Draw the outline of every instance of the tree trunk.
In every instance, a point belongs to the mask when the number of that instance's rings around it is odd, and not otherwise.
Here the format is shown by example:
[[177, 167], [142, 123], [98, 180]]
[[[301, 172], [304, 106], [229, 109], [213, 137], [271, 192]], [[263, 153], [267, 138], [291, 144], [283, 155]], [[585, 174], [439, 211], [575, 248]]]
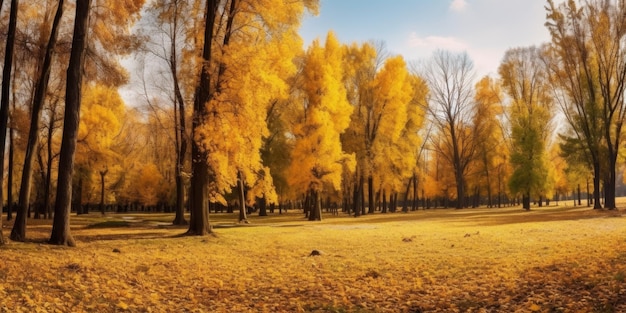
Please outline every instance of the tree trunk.
[[[30, 125], [23, 167], [16, 218], [11, 234], [12, 240], [19, 241], [25, 240], [26, 224], [26, 220], [25, 216], [30, 206], [30, 198], [32, 183], [33, 166], [35, 153], [39, 140], [39, 133], [41, 113], [47, 92], [52, 62], [52, 55], [56, 44], [59, 25], [63, 14], [63, 0], [59, 0], [47, 46], [45, 52], [40, 73], [38, 73], [32, 105]], [[38, 211], [36, 215], [38, 218]]]
[[173, 222], [174, 225], [187, 225], [184, 215], [184, 194], [185, 190], [184, 186], [183, 173], [184, 162], [187, 151], [186, 117], [185, 108], [185, 103], [179, 85], [177, 63], [177, 51], [176, 49], [177, 39], [178, 14], [175, 14], [174, 31], [173, 29], [170, 50], [170, 71], [172, 75], [176, 102], [175, 107], [178, 103], [178, 125], [175, 136], [179, 142], [176, 146], [177, 150], [176, 167], [175, 172], [176, 176], [175, 180], [176, 186], [176, 203], [175, 218]]
[[522, 201], [523, 209], [528, 211], [529, 209], [530, 211], [530, 195], [528, 194], [524, 194], [522, 197]]
[[105, 192], [105, 177], [108, 172], [108, 168], [102, 171], [99, 171], [99, 174], [101, 179], [101, 183], [100, 202], [100, 211], [102, 215], [105, 215], [105, 202], [104, 198]]
[[[12, 126], [9, 130], [9, 160], [8, 165], [7, 200], [7, 221], [12, 220], [13, 202], [14, 202], [12, 189], [13, 181], [14, 156], [14, 148], [15, 144], [14, 139], [14, 130]], [[0, 201], [0, 206], [2, 204]]]
[[76, 0], [76, 13], [69, 65], [67, 69], [64, 126], [59, 163], [57, 191], [53, 224], [50, 240], [51, 244], [75, 246], [75, 242], [70, 232], [70, 215], [72, 195], [72, 178], [74, 171], [74, 158], [76, 147], [79, 123], [82, 80], [82, 72], [84, 60], [84, 54], [87, 38], [87, 27], [91, 0]]
[[616, 185], [616, 160], [617, 154], [609, 155], [609, 167], [607, 177], [607, 181], [605, 181], [605, 199], [604, 208], [610, 210], [616, 210], [616, 191], [615, 193]]
[[600, 162], [596, 160], [595, 159], [593, 163], [594, 171], [594, 176], [593, 180], [594, 190], [594, 209], [602, 209], [600, 198], [600, 177], [601, 173], [600, 166]]
[[[196, 140], [192, 140], [191, 148], [192, 156], [192, 169], [190, 197], [190, 217], [189, 228], [187, 232], [188, 235], [205, 235], [211, 232], [208, 216], [207, 192], [209, 171], [206, 152], [200, 146]], [[206, 3], [205, 14], [204, 37], [202, 60], [203, 60], [202, 70], [200, 72], [200, 78], [197, 84], [194, 99], [194, 108], [192, 124], [192, 139], [203, 122], [207, 114], [206, 104], [210, 99], [210, 92], [209, 88], [211, 84], [210, 65], [212, 58], [211, 50], [212, 46], [216, 14], [218, 9], [219, 1], [215, 0], [208, 0]]]
[[412, 179], [411, 177], [409, 180], [405, 191], [403, 200], [404, 200], [403, 204], [402, 209], [403, 212], [408, 213], [408, 207], [409, 195]]
[[418, 208], [418, 186], [417, 175], [414, 174], [413, 177], [413, 198], [411, 211], [416, 211]]
[[258, 198], [259, 210], [259, 216], [268, 216], [267, 209], [267, 202], [265, 196]]
[[360, 177], [359, 188], [360, 191], [359, 191], [361, 199], [360, 198], [361, 209], [361, 213], [362, 215], [366, 215], [365, 202], [364, 183], [364, 177], [362, 176]]
[[382, 208], [381, 213], [387, 213], [387, 202], [386, 189], [383, 189], [382, 194]]
[[181, 173], [177, 173], [175, 178], [176, 182], [176, 199], [175, 218], [172, 223], [175, 225], [187, 225], [188, 223], [184, 217], [184, 187], [183, 178]]
[[[9, 23], [5, 50], [3, 71], [0, 104], [0, 148], [0, 158], [2, 165], [0, 168], [0, 182], [4, 177], [4, 166], [6, 141], [9, 110], [9, 93], [10, 89], [13, 60], [15, 38], [18, 7], [18, 0], [12, 0], [11, 3]], [[0, 244], [4, 244], [4, 238], [2, 234], [2, 223], [0, 218]], [[4, 204], [3, 188], [0, 188], [0, 207], [3, 202]]]
[[368, 214], [373, 214], [375, 210], [374, 193], [373, 182], [373, 178], [370, 174], [368, 177]]
[[240, 223], [244, 222], [247, 223], [246, 205], [244, 204], [246, 203], [245, 196], [245, 186], [241, 172], [238, 172], [238, 186], [239, 208], [239, 221]]
[[361, 215], [360, 208], [360, 203], [359, 205], [360, 200], [361, 196], [360, 198], [359, 191], [360, 189], [357, 181], [356, 180], [354, 184], [353, 199], [353, 203], [354, 215], [355, 217], [359, 217]]

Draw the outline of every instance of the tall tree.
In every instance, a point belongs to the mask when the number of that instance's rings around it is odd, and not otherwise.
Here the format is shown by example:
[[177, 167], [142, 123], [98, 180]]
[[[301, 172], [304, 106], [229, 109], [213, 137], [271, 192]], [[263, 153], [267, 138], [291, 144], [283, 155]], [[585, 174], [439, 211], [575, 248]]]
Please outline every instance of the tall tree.
[[10, 236], [13, 241], [21, 241], [25, 240], [26, 230], [26, 216], [30, 203], [30, 198], [32, 183], [33, 165], [34, 161], [35, 151], [39, 142], [39, 137], [41, 113], [48, 88], [48, 84], [51, 73], [53, 52], [56, 45], [58, 32], [61, 19], [63, 12], [64, 0], [58, 2], [56, 13], [52, 25], [49, 38], [46, 46], [41, 68], [37, 78], [31, 110], [31, 118], [25, 157], [23, 166], [16, 219]]
[[427, 66], [423, 76], [428, 83], [430, 90], [430, 101], [429, 112], [435, 124], [438, 135], [432, 138], [440, 138], [440, 142], [432, 144], [434, 148], [439, 149], [438, 153], [450, 166], [453, 171], [456, 188], [456, 208], [464, 208], [466, 178], [468, 166], [475, 156], [476, 146], [475, 134], [470, 129], [473, 109], [474, 79], [473, 63], [466, 53], [455, 54], [448, 51], [436, 51]]
[[535, 46], [524, 48], [514, 48], [507, 51], [499, 68], [503, 86], [507, 94], [511, 99], [509, 110], [509, 120], [511, 124], [511, 160], [514, 170], [509, 185], [512, 191], [522, 193], [524, 209], [530, 210], [530, 200], [531, 196], [541, 197], [547, 182], [547, 172], [546, 155], [552, 116], [551, 108], [552, 104], [552, 95], [549, 88], [549, 82], [546, 69], [541, 58], [541, 50]]
[[91, 0], [77, 0], [74, 27], [70, 60], [67, 71], [67, 78], [65, 102], [65, 111], [63, 132], [60, 156], [57, 189], [53, 225], [50, 240], [50, 244], [76, 246], [70, 231], [70, 216], [72, 193], [72, 177], [74, 173], [74, 157], [78, 135], [82, 82], [82, 71], [84, 60], [84, 55], [87, 38], [88, 22]]
[[[623, 97], [626, 86], [626, 51], [623, 38], [626, 34], [626, 7], [623, 1], [607, 0], [588, 0], [580, 4], [575, 1], [568, 1], [556, 6], [552, 0], [548, 0], [546, 25], [550, 32], [552, 39], [551, 45], [553, 56], [550, 60], [550, 68], [553, 74], [553, 84], [558, 87], [556, 94], [569, 124], [581, 146], [584, 146], [594, 172], [594, 208], [600, 208], [600, 176], [604, 173], [605, 208], [615, 209], [615, 192], [616, 164], [623, 138], [623, 124], [626, 117], [626, 102]], [[602, 164], [604, 150], [608, 164]], [[606, 170], [602, 170], [600, 166], [606, 166]]]
[[296, 140], [292, 154], [292, 162], [289, 169], [290, 174], [289, 181], [299, 192], [308, 193], [313, 201], [314, 206], [309, 215], [309, 220], [321, 220], [321, 194], [326, 186], [341, 191], [341, 182], [344, 164], [350, 164], [350, 168], [354, 168], [354, 155], [345, 153], [341, 145], [340, 136], [349, 125], [353, 108], [347, 100], [346, 90], [342, 81], [343, 77], [342, 63], [344, 50], [332, 32], [326, 38], [325, 47], [320, 45], [319, 40], [315, 40], [305, 55], [302, 72], [303, 78], [302, 95], [300, 112], [293, 126], [292, 132]]
[[[5, 50], [1, 92], [0, 107], [0, 162], [4, 164], [5, 154], [6, 138], [7, 132], [9, 104], [9, 93], [11, 85], [11, 77], [16, 30], [17, 16], [19, 1], [17, 0], [12, 0], [11, 3], [9, 25]], [[4, 180], [4, 165], [0, 167], [0, 180]], [[0, 188], [0, 204], [4, 203], [3, 188]], [[4, 244], [4, 238], [0, 227], [0, 240], [0, 244]], [[3, 225], [0, 220], [0, 226]]]
[[211, 68], [212, 54], [212, 47], [216, 17], [218, 13], [219, 4], [219, 0], [207, 0], [204, 12], [203, 41], [201, 69], [199, 72], [199, 80], [196, 86], [194, 97], [192, 124], [192, 133], [191, 154], [192, 165], [191, 170], [192, 174], [190, 184], [191, 184], [190, 195], [190, 220], [187, 234], [192, 235], [205, 235], [211, 232], [208, 216], [208, 202], [207, 191], [209, 180], [209, 169], [206, 161], [207, 154], [195, 137], [208, 113], [206, 104], [210, 99]]
[[[148, 52], [166, 65], [169, 78], [165, 80], [169, 86], [162, 86], [164, 92], [172, 103], [174, 110], [174, 145], [176, 156], [175, 171], [176, 196], [174, 225], [187, 225], [184, 215], [185, 203], [185, 185], [183, 172], [188, 151], [189, 135], [187, 131], [187, 108], [189, 100], [185, 92], [193, 80], [189, 79], [190, 75], [184, 71], [190, 67], [184, 67], [181, 54], [184, 49], [189, 49], [189, 41], [186, 35], [191, 34], [189, 25], [192, 20], [189, 16], [191, 7], [188, 0], [179, 0], [171, 1], [159, 0], [151, 3], [148, 11], [152, 13], [154, 20], [149, 22], [147, 27], [149, 41], [145, 43]], [[156, 79], [162, 81], [163, 76]], [[155, 67], [152, 62], [150, 68]]]
[[484, 190], [487, 195], [488, 207], [494, 206], [493, 199], [494, 193], [498, 188], [497, 183], [499, 178], [503, 178], [497, 172], [498, 166], [501, 166], [508, 157], [508, 149], [505, 140], [505, 132], [504, 125], [502, 125], [501, 118], [504, 114], [503, 101], [503, 94], [499, 83], [487, 75], [477, 83], [475, 97], [476, 105], [474, 115], [474, 126], [478, 140], [477, 151], [477, 156], [475, 159], [476, 178], [475, 183], [478, 188]]

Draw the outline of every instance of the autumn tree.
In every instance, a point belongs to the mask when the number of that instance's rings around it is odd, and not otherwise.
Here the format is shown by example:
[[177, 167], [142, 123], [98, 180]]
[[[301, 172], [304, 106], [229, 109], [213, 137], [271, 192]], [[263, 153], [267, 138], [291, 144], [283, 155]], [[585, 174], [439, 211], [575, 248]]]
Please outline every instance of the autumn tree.
[[50, 31], [50, 35], [45, 48], [41, 68], [35, 83], [34, 95], [31, 108], [31, 118], [28, 139], [22, 173], [22, 180], [20, 186], [18, 208], [14, 225], [11, 234], [11, 239], [15, 241], [21, 241], [25, 240], [26, 225], [26, 217], [27, 211], [30, 205], [30, 199], [35, 153], [39, 142], [41, 113], [48, 88], [48, 84], [51, 73], [53, 52], [55, 48], [62, 15], [63, 15], [64, 0], [60, 0], [57, 5], [57, 9]]
[[[97, 84], [89, 84], [83, 88], [83, 97], [81, 105], [81, 122], [79, 127], [76, 166], [84, 175], [83, 179], [94, 185], [99, 187], [99, 194], [100, 210], [104, 215], [105, 181], [106, 177], [115, 176], [120, 169], [118, 165], [120, 156], [113, 148], [114, 142], [121, 128], [125, 110], [124, 102], [116, 88], [109, 87]], [[79, 206], [82, 199], [78, 199]]]
[[[189, 2], [185, 0], [167, 1], [160, 1], [149, 3], [147, 21], [144, 28], [145, 35], [148, 39], [143, 45], [148, 54], [164, 64], [168, 76], [157, 75], [153, 82], [172, 106], [174, 122], [173, 133], [173, 145], [176, 156], [175, 169], [176, 199], [176, 213], [173, 224], [186, 226], [187, 222], [184, 217], [185, 189], [183, 172], [188, 148], [189, 135], [187, 131], [188, 106], [190, 101], [187, 95], [192, 84], [191, 75], [187, 72], [190, 67], [183, 66], [183, 52], [193, 48], [188, 37], [193, 19], [189, 16], [192, 8]], [[149, 105], [153, 106], [150, 93], [146, 89], [146, 95]], [[154, 70], [155, 62], [150, 62], [150, 68]], [[155, 73], [148, 73], [154, 77]], [[164, 85], [158, 84], [165, 81]]]
[[302, 85], [300, 109], [299, 114], [294, 122], [292, 131], [295, 141], [289, 172], [289, 180], [291, 185], [302, 193], [308, 193], [314, 204], [313, 208], [309, 214], [309, 220], [321, 220], [321, 194], [327, 186], [340, 191], [343, 168], [343, 164], [354, 164], [354, 156], [344, 152], [341, 145], [340, 136], [349, 125], [353, 108], [348, 101], [345, 88], [342, 81], [344, 75], [342, 65], [344, 49], [331, 31], [326, 38], [325, 46], [321, 46], [319, 40], [315, 40], [307, 51], [302, 70]]
[[[297, 31], [300, 19], [306, 8], [316, 8], [317, 1], [288, 2], [276, 1], [264, 1], [260, 2], [231, 0], [223, 3], [219, 1], [209, 1], [206, 9], [203, 48], [199, 85], [196, 90], [192, 128], [194, 140], [192, 147], [192, 218], [188, 234], [203, 234], [207, 232], [206, 193], [209, 186], [212, 200], [223, 200], [223, 194], [237, 185], [240, 191], [243, 185], [252, 186], [263, 169], [260, 156], [262, 138], [268, 135], [265, 119], [267, 107], [276, 96], [285, 96], [287, 88], [284, 79], [289, 75], [283, 75], [296, 70], [292, 62], [295, 47], [299, 47]], [[244, 213], [244, 203], [240, 199], [240, 212]]]
[[428, 83], [430, 91], [430, 100], [429, 113], [435, 125], [437, 135], [432, 138], [438, 138], [439, 142], [433, 143], [432, 147], [438, 150], [438, 155], [449, 164], [454, 176], [456, 191], [456, 208], [464, 208], [466, 179], [468, 167], [475, 156], [476, 146], [475, 134], [471, 129], [472, 121], [474, 86], [474, 81], [473, 63], [466, 53], [455, 54], [448, 51], [436, 51], [426, 66], [424, 73], [424, 78]]
[[530, 210], [530, 204], [531, 196], [542, 197], [545, 191], [547, 182], [547, 175], [546, 152], [549, 133], [551, 129], [550, 123], [552, 116], [551, 108], [552, 100], [546, 69], [541, 59], [541, 50], [535, 46], [524, 48], [514, 48], [507, 51], [499, 68], [499, 72], [504, 89], [511, 100], [509, 107], [509, 118], [511, 130], [511, 160], [514, 170], [509, 182], [509, 186], [512, 192], [523, 194], [523, 209]]
[[76, 6], [75, 21], [70, 60], [67, 72], [67, 80], [65, 102], [65, 111], [63, 133], [59, 164], [59, 169], [53, 226], [49, 242], [52, 244], [61, 245], [75, 246], [75, 242], [70, 232], [70, 219], [72, 183], [72, 177], [74, 170], [74, 157], [78, 135], [82, 80], [82, 72], [87, 34], [87, 25], [90, 9], [91, 0], [77, 0]]
[[[553, 0], [548, 0], [546, 25], [551, 35], [551, 57], [548, 62], [551, 71], [558, 101], [572, 131], [574, 137], [586, 151], [594, 172], [594, 208], [600, 208], [600, 180], [604, 173], [605, 208], [615, 209], [615, 184], [617, 159], [623, 139], [623, 123], [626, 116], [626, 103], [623, 98], [626, 79], [626, 52], [623, 39], [626, 32], [626, 25], [624, 18], [626, 8], [621, 1], [591, 0], [580, 3], [571, 0], [556, 6]], [[604, 165], [607, 170], [601, 170]], [[607, 163], [602, 162], [606, 157]]]
[[[9, 95], [11, 84], [11, 72], [12, 68], [15, 39], [18, 7], [19, 0], [11, 0], [9, 24], [5, 49], [4, 62], [2, 80], [0, 104], [0, 148], [0, 160], [4, 163], [5, 155], [5, 150], [8, 120], [9, 104]], [[0, 181], [4, 181], [4, 165], [0, 166]], [[0, 205], [4, 203], [3, 188], [0, 188]], [[0, 228], [0, 244], [4, 244], [4, 238]], [[0, 220], [0, 227], [2, 224]]]
[[[419, 127], [422, 123], [415, 120], [409, 121], [409, 116], [417, 106], [410, 107], [413, 95], [413, 78], [401, 56], [388, 57], [381, 45], [367, 43], [360, 46], [354, 44], [347, 49], [346, 60], [346, 76], [345, 83], [349, 101], [354, 107], [349, 128], [343, 137], [346, 151], [355, 153], [357, 158], [358, 176], [367, 178], [369, 213], [373, 213], [375, 208], [374, 190], [375, 176], [379, 186], [385, 191], [397, 192], [415, 165], [412, 152], [416, 143], [406, 137], [415, 132], [414, 125]], [[392, 151], [392, 150], [407, 148], [403, 151]], [[407, 131], [407, 126], [413, 129]], [[389, 155], [396, 158], [389, 159]]]
[[499, 190], [499, 180], [506, 177], [499, 171], [508, 158], [508, 149], [505, 140], [505, 130], [501, 118], [504, 113], [503, 102], [503, 94], [499, 82], [486, 75], [477, 84], [474, 98], [476, 105], [473, 119], [473, 123], [477, 140], [477, 146], [476, 157], [474, 162], [475, 174], [474, 184], [477, 191], [484, 190], [487, 196], [487, 205], [490, 207], [494, 205], [494, 194], [496, 191], [500, 197], [501, 190]]

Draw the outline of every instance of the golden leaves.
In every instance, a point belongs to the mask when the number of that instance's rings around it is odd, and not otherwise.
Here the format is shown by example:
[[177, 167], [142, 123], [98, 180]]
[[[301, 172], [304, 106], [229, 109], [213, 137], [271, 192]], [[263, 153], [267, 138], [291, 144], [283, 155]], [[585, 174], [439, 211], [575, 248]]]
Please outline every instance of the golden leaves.
[[[491, 210], [472, 210], [468, 213], [442, 210], [413, 212], [402, 216], [405, 221], [399, 221], [395, 215], [368, 215], [356, 220], [349, 217], [328, 218], [315, 226], [287, 227], [296, 215], [267, 220], [261, 227], [240, 227], [220, 229], [218, 238], [171, 237], [181, 230], [161, 229], [82, 229], [80, 221], [76, 221], [75, 237], [91, 241], [72, 249], [58, 249], [40, 245], [14, 243], [2, 249], [3, 261], [0, 266], [3, 279], [0, 283], [0, 310], [15, 312], [121, 311], [138, 312], [183, 311], [240, 312], [322, 312], [333, 311], [416, 312], [587, 312], [602, 308], [607, 311], [620, 311], [626, 307], [624, 280], [626, 253], [626, 221], [620, 218], [547, 221], [565, 214], [587, 215], [576, 209], [555, 208], [532, 216], [540, 222], [510, 223], [511, 219], [518, 219], [518, 209], [503, 209], [495, 216]], [[313, 248], [325, 251], [321, 256], [306, 257]], [[139, 239], [148, 233], [158, 232], [157, 239]], [[119, 248], [122, 253], [111, 253], [112, 247]], [[467, 214], [477, 218], [468, 221]], [[414, 238], [409, 243], [402, 238]]]

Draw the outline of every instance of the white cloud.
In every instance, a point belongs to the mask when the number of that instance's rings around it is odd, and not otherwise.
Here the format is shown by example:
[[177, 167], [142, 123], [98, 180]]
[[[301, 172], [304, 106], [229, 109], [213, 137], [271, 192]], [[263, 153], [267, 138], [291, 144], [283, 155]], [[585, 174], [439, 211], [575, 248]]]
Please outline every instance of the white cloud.
[[466, 43], [459, 39], [454, 37], [430, 36], [422, 37], [419, 36], [414, 32], [410, 34], [409, 41], [409, 47], [421, 48], [431, 51], [439, 49], [445, 50], [458, 51], [462, 51], [467, 50], [468, 47]]
[[454, 11], [460, 11], [464, 10], [467, 6], [468, 5], [467, 0], [453, 0], [450, 6], [450, 9]]

